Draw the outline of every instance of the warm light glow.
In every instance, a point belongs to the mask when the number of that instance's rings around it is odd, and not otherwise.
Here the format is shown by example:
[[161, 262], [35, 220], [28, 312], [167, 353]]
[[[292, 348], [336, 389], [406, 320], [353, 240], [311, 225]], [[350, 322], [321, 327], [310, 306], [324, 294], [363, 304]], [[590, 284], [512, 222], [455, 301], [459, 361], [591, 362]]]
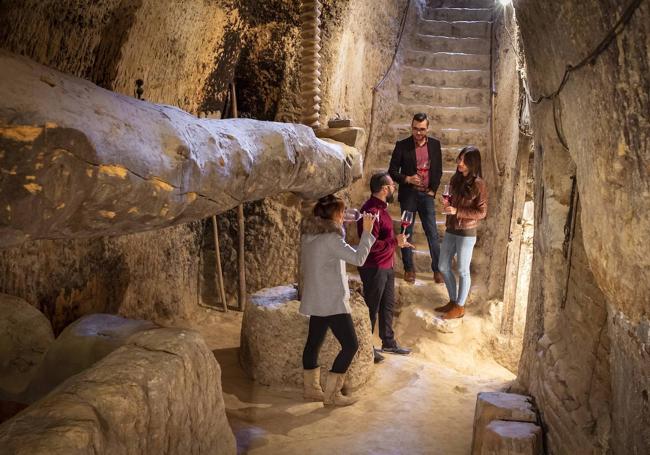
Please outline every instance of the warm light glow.
[[512, 3], [512, 0], [499, 0], [499, 1], [503, 7], [507, 6]]

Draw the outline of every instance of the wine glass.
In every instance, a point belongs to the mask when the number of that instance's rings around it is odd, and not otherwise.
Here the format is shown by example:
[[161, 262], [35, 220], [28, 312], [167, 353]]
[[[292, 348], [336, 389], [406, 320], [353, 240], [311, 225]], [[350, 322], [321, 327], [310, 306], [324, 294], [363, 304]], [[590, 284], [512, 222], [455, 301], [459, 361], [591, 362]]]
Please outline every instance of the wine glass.
[[359, 220], [362, 216], [362, 215], [358, 209], [354, 208], [346, 208], [344, 212], [343, 222], [355, 222]]
[[401, 219], [401, 234], [404, 234], [407, 228], [412, 224], [413, 220], [414, 213], [411, 211], [406, 210], [402, 212]]
[[430, 162], [431, 161], [427, 160], [426, 161], [418, 163], [417, 166], [417, 174], [420, 178], [423, 186], [430, 166]]
[[446, 184], [444, 187], [442, 195], [443, 201], [443, 205], [444, 203], [443, 209], [451, 204], [451, 200], [450, 185]]

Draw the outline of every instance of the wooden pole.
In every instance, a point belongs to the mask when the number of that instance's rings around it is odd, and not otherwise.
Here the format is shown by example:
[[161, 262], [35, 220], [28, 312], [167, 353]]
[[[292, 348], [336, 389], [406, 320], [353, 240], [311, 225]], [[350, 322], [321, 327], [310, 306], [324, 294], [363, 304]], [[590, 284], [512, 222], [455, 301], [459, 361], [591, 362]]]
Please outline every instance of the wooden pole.
[[244, 253], [245, 239], [245, 227], [243, 205], [238, 205], [238, 230], [239, 236], [238, 257], [239, 279], [239, 291], [238, 296], [239, 310], [244, 311], [246, 299], [246, 290], [245, 267], [245, 257]]
[[225, 292], [224, 285], [220, 252], [219, 240], [218, 235], [218, 228], [216, 216], [213, 215], [212, 218], [213, 232], [215, 247], [216, 266], [215, 275], [215, 284], [219, 294], [219, 297], [222, 302], [224, 312], [228, 311], [226, 296]]
[[[237, 218], [238, 222], [238, 264], [239, 278], [238, 301], [238, 306], [240, 311], [244, 311], [246, 299], [245, 259], [245, 222], [243, 208], [243, 204], [238, 206]], [[234, 82], [230, 84], [231, 94], [231, 118], [238, 118], [236, 92], [235, 86]]]

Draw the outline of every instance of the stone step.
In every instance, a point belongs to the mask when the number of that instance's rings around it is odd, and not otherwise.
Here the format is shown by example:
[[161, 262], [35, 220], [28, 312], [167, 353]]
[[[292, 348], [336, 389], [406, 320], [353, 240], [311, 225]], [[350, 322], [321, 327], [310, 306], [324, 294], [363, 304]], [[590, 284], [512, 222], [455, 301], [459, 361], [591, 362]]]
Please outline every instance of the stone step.
[[492, 21], [492, 8], [470, 8], [454, 6], [455, 7], [425, 7], [422, 12], [422, 17], [429, 20], [448, 21]]
[[423, 104], [439, 106], [458, 107], [477, 107], [485, 109], [489, 109], [489, 91], [485, 89], [451, 88], [452, 87], [434, 87], [412, 84], [407, 85], [402, 85], [398, 92], [398, 99], [400, 103], [409, 105], [416, 104]]
[[436, 52], [436, 53], [407, 49], [405, 53], [404, 64], [421, 68], [454, 70], [459, 69], [490, 70], [490, 56], [488, 55], [442, 52]]
[[459, 8], [489, 8], [494, 7], [495, 1], [493, 0], [425, 0], [425, 7], [436, 8], [452, 8], [450, 7]]
[[428, 35], [444, 36], [462, 38], [477, 38], [490, 39], [491, 23], [487, 21], [439, 21], [420, 19], [417, 25], [417, 33]]
[[[440, 140], [441, 144], [447, 147], [453, 144], [474, 145], [480, 148], [486, 148], [489, 130], [487, 128], [467, 129], [441, 128], [440, 125], [432, 125], [430, 127], [430, 135]], [[396, 140], [405, 138], [411, 135], [411, 128], [410, 124], [393, 124], [389, 125], [385, 138], [387, 142], [394, 143]], [[392, 134], [388, 133], [392, 130]]]
[[439, 70], [418, 68], [405, 66], [403, 70], [402, 83], [439, 87], [464, 88], [480, 88], [489, 89], [490, 85], [490, 74], [489, 70]]
[[479, 107], [463, 107], [441, 106], [422, 104], [403, 104], [399, 103], [395, 105], [392, 115], [392, 123], [407, 123], [411, 122], [414, 114], [420, 112], [426, 114], [431, 124], [443, 125], [447, 127], [461, 128], [476, 128], [488, 126], [489, 120], [489, 114], [487, 108]]
[[484, 54], [486, 55], [490, 53], [490, 40], [479, 38], [461, 38], [441, 36], [417, 34], [413, 39], [413, 45], [416, 49], [431, 52], [449, 52], [475, 54]]

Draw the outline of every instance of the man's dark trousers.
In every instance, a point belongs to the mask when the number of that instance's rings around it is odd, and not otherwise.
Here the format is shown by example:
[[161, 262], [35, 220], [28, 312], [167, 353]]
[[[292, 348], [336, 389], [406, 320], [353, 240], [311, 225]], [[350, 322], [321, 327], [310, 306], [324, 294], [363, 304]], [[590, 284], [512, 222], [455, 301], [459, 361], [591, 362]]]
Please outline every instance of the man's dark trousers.
[[378, 315], [379, 317], [379, 335], [382, 341], [382, 348], [392, 348], [396, 347], [396, 343], [392, 326], [394, 302], [394, 271], [392, 268], [388, 269], [370, 268], [358, 268], [363, 285], [364, 298], [368, 307], [373, 334]]
[[[440, 246], [438, 233], [436, 223], [434, 197], [418, 191], [415, 198], [417, 214], [419, 215], [428, 243], [431, 260], [431, 268], [433, 272], [437, 272], [440, 253]], [[413, 252], [411, 248], [402, 248], [401, 253], [405, 271], [415, 271], [413, 260]], [[413, 232], [415, 221], [415, 216], [413, 222], [406, 230], [406, 234], [409, 241], [413, 240]], [[411, 206], [407, 207], [404, 203], [400, 203], [400, 208], [402, 212], [405, 210], [414, 210]]]

